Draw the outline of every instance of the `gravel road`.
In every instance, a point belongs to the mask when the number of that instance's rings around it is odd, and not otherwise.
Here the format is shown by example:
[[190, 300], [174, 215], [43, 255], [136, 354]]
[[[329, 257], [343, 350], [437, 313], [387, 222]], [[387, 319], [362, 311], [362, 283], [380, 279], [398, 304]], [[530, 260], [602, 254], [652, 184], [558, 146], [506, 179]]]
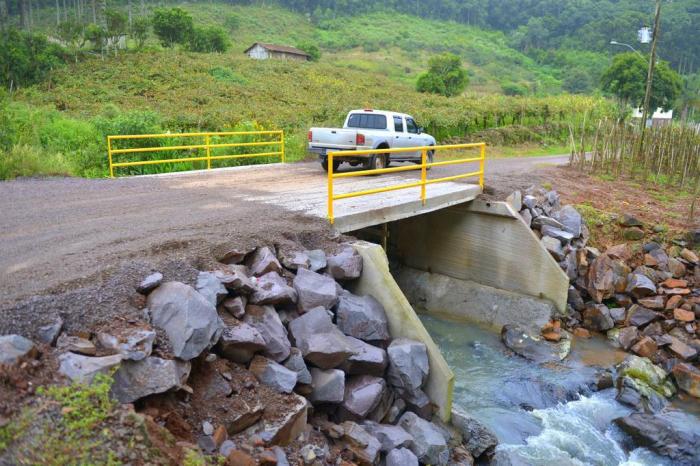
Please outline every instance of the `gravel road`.
[[[145, 273], [156, 268], [170, 270], [170, 278], [191, 279], [195, 267], [205, 267], [215, 249], [231, 245], [296, 241], [312, 247], [333, 241], [327, 223], [322, 219], [260, 200], [275, 195], [293, 203], [299, 194], [299, 187], [312, 191], [325, 189], [325, 175], [315, 161], [288, 165], [259, 166], [217, 171], [163, 176], [104, 179], [54, 178], [48, 179], [24, 179], [0, 183], [0, 208], [2, 223], [0, 234], [0, 279], [2, 283], [0, 334], [16, 329], [25, 312], [50, 309], [52, 314], [64, 314], [78, 300], [88, 308], [81, 315], [89, 321], [97, 299], [104, 308], [114, 305], [104, 287], [112, 281], [112, 292], [116, 295], [120, 288], [128, 288]], [[528, 181], [541, 166], [566, 163], [567, 157], [535, 157], [531, 158], [488, 160], [487, 165], [487, 185], [498, 195], [498, 186], [511, 178]], [[442, 167], [432, 173], [447, 176], [460, 167]], [[79, 289], [91, 290], [81, 297], [64, 295]], [[95, 310], [97, 322], [106, 309], [101, 313]], [[115, 273], [128, 279], [115, 280]]]

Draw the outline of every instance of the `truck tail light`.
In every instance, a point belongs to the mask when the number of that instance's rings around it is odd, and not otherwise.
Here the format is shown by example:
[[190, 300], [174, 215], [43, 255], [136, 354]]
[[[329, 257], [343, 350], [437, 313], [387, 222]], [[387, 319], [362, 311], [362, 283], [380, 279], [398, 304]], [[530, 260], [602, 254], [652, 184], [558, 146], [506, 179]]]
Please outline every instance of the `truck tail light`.
[[365, 137], [363, 134], [359, 133], [357, 133], [356, 138], [356, 145], [364, 145], [365, 143]]
[[313, 136], [312, 131], [308, 131], [308, 141], [311, 142], [312, 142], [312, 138]]

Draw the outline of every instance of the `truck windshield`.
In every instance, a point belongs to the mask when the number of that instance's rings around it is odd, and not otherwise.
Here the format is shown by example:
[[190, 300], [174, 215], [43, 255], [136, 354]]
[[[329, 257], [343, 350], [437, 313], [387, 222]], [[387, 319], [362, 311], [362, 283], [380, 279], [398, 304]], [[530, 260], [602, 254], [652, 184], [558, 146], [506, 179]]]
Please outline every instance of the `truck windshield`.
[[351, 114], [348, 119], [347, 126], [349, 128], [372, 129], [380, 129], [384, 130], [387, 129], [387, 120], [385, 115], [357, 113], [358, 114]]

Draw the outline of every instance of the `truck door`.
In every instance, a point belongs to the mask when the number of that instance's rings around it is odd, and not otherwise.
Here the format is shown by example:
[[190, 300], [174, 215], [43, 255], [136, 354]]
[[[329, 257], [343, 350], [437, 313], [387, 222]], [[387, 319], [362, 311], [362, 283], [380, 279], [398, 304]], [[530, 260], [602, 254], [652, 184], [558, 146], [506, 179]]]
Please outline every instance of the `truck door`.
[[[405, 119], [406, 127], [406, 137], [407, 139], [405, 147], [419, 147], [424, 145], [424, 139], [420, 137], [418, 127], [413, 118], [408, 117]], [[420, 155], [420, 150], [415, 152], [407, 153], [412, 156], [419, 157]]]

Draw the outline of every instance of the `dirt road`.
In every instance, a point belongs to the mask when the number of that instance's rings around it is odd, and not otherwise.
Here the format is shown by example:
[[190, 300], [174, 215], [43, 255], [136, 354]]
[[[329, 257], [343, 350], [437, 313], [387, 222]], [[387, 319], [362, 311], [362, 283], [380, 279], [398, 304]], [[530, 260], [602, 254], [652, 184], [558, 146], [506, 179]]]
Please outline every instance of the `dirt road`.
[[[325, 241], [330, 234], [327, 222], [298, 207], [312, 194], [325, 196], [325, 175], [316, 162], [286, 165], [260, 166], [209, 172], [201, 172], [162, 177], [141, 177], [114, 179], [78, 179], [74, 178], [28, 179], [0, 183], [0, 208], [2, 223], [0, 234], [0, 278], [2, 284], [1, 309], [9, 309], [35, 295], [50, 293], [57, 295], [64, 291], [108, 281], [114, 268], [126, 262], [143, 264], [132, 271], [135, 277], [164, 260], [182, 260], [182, 264], [198, 264], [211, 259], [212, 250], [227, 244], [248, 244], [279, 241], [282, 237], [304, 242]], [[499, 179], [535, 171], [544, 165], [555, 165], [566, 161], [566, 157], [539, 157], [535, 158], [490, 160], [487, 164], [487, 184], [498, 189]], [[432, 176], [445, 176], [458, 171], [460, 167], [442, 167], [432, 171]], [[12, 313], [5, 313], [0, 319], [0, 333], [11, 326]], [[405, 173], [395, 177], [412, 177], [415, 173]]]

